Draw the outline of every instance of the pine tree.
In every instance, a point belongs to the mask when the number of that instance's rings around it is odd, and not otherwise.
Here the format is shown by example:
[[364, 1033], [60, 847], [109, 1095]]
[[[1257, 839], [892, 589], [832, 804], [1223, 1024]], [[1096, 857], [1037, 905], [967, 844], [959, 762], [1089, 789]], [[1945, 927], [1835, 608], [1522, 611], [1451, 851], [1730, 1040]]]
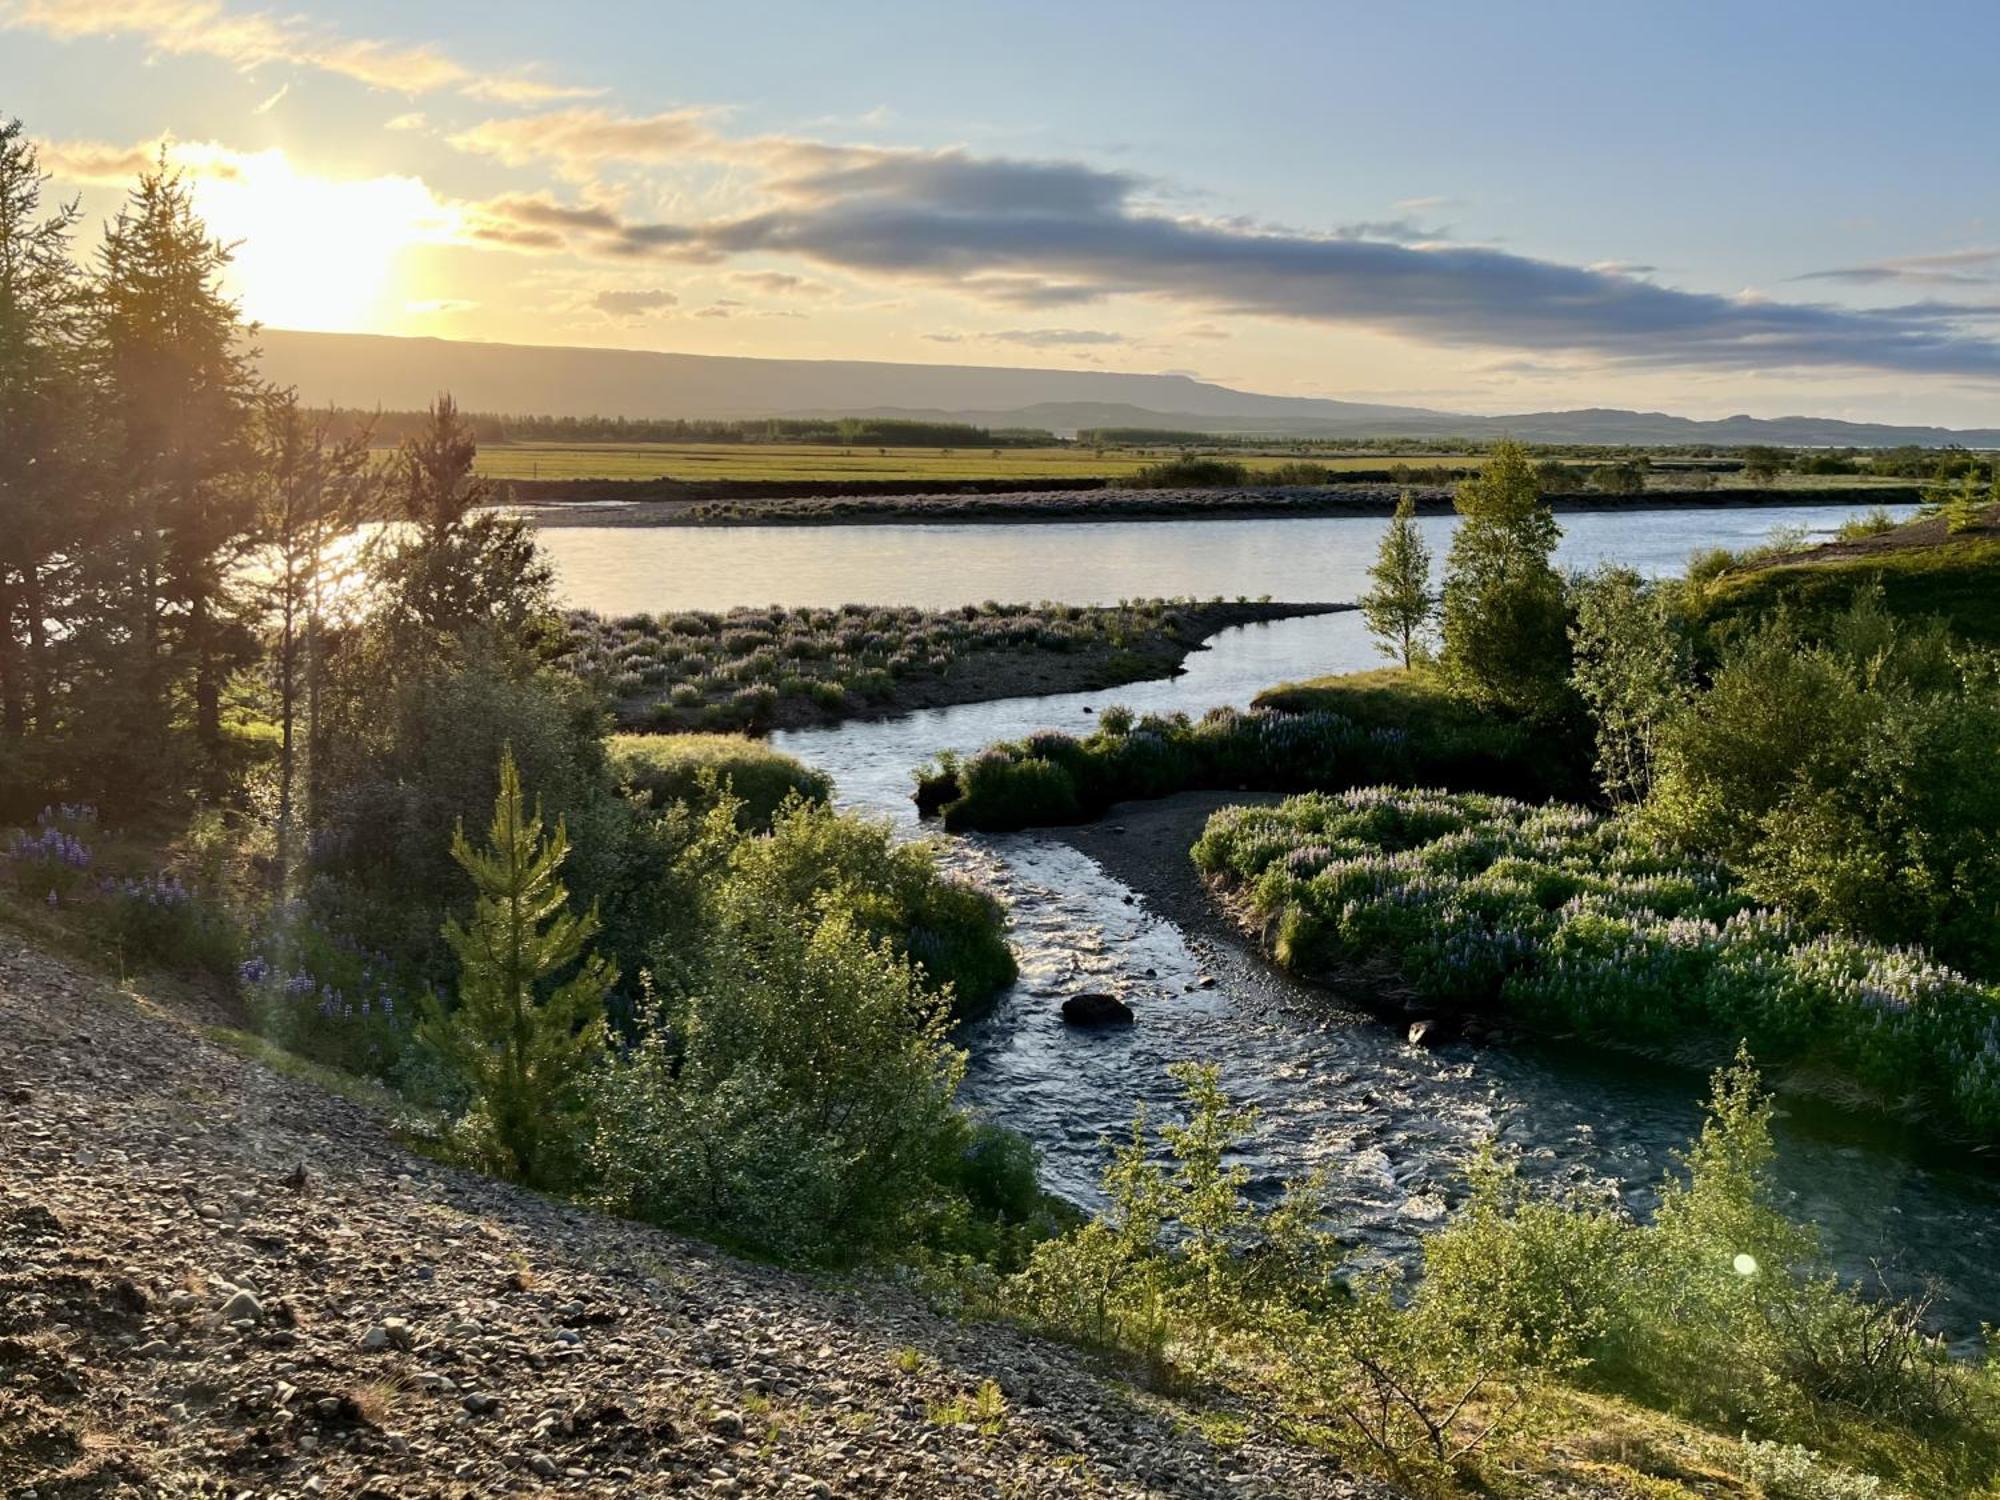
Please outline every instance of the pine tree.
[[491, 510], [495, 487], [474, 473], [477, 439], [448, 394], [433, 404], [425, 428], [402, 444], [396, 504], [406, 527], [391, 540], [377, 567], [398, 632], [419, 641], [483, 630], [509, 640], [522, 638], [551, 607], [552, 575], [526, 520]]
[[157, 736], [167, 722], [172, 690], [191, 678], [195, 733], [211, 754], [219, 747], [221, 690], [227, 674], [249, 657], [250, 637], [239, 618], [240, 559], [254, 519], [255, 497], [248, 478], [254, 455], [250, 441], [255, 389], [240, 311], [221, 286], [231, 250], [212, 238], [194, 210], [191, 189], [162, 159], [158, 168], [142, 177], [106, 234], [100, 254], [96, 303], [98, 357], [121, 441], [119, 481], [130, 504], [129, 530], [134, 558], [127, 594], [133, 609], [144, 722], [131, 726], [135, 734]]
[[280, 736], [275, 887], [282, 898], [289, 882], [298, 782], [298, 732], [302, 708], [310, 745], [317, 729], [325, 598], [335, 570], [328, 551], [332, 543], [371, 515], [378, 486], [369, 453], [366, 428], [335, 442], [330, 435], [330, 415], [316, 419], [301, 410], [295, 392], [287, 390], [266, 395], [261, 426], [259, 531], [264, 540], [268, 574], [266, 606], [274, 620], [275, 640], [269, 663], [277, 695]]
[[1376, 561], [1368, 571], [1373, 586], [1357, 601], [1382, 653], [1398, 657], [1406, 669], [1412, 666], [1423, 649], [1425, 636], [1436, 605], [1430, 590], [1431, 553], [1416, 523], [1413, 496], [1405, 490], [1381, 542]]
[[66, 633], [53, 592], [62, 588], [82, 547], [89, 464], [98, 447], [89, 428], [92, 411], [81, 355], [86, 287], [69, 250], [80, 210], [73, 200], [44, 210], [37, 152], [18, 121], [0, 121], [0, 732], [16, 743], [32, 730], [45, 740], [53, 730], [51, 626]]
[[1478, 699], [1533, 717], [1551, 717], [1568, 703], [1569, 648], [1563, 583], [1550, 562], [1560, 533], [1552, 512], [1542, 501], [1534, 463], [1521, 444], [1503, 440], [1477, 475], [1460, 486], [1454, 502], [1462, 518], [1447, 559], [1441, 600], [1442, 664], [1449, 680]]
[[484, 852], [472, 849], [461, 824], [454, 836], [452, 854], [479, 891], [470, 927], [448, 920], [443, 933], [461, 967], [457, 1003], [448, 1013], [433, 1000], [421, 1035], [464, 1082], [472, 1096], [475, 1117], [497, 1166], [533, 1186], [553, 1186], [565, 1179], [574, 1150], [571, 1127], [581, 1105], [581, 1083], [600, 1053], [604, 1033], [603, 998], [618, 978], [614, 965], [588, 948], [599, 927], [597, 912], [573, 915], [559, 873], [569, 851], [562, 820], [545, 840], [539, 802], [532, 817], [525, 816], [519, 775], [510, 749], [501, 757], [499, 790]]

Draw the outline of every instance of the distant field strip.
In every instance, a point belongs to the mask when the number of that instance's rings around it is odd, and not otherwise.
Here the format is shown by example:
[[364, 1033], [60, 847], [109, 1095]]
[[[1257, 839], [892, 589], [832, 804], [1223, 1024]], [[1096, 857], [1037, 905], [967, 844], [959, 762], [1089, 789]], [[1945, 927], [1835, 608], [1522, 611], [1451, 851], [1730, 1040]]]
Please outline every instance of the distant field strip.
[[[1176, 450], [1056, 448], [955, 448], [950, 450], [778, 444], [599, 444], [514, 443], [481, 447], [477, 460], [477, 472], [497, 479], [536, 479], [839, 480], [884, 481], [1119, 477], [1172, 455]], [[1400, 463], [1417, 468], [1439, 463], [1463, 468], [1480, 462], [1478, 456], [1372, 455], [1312, 455], [1308, 460], [1334, 470], [1384, 470]], [[1255, 471], [1300, 460], [1296, 452], [1231, 456]]]

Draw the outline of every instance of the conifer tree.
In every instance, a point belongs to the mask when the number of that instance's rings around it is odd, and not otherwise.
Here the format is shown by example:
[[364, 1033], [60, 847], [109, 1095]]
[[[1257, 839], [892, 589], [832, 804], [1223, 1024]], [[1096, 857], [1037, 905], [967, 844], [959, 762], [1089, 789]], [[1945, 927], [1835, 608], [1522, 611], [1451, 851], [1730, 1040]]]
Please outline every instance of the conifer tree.
[[128, 529], [133, 561], [127, 588], [137, 643], [140, 717], [129, 727], [135, 736], [156, 738], [169, 720], [173, 689], [190, 678], [196, 737], [212, 753], [219, 747], [221, 690], [227, 674], [251, 655], [251, 638], [240, 617], [239, 562], [253, 523], [256, 499], [247, 478], [255, 457], [250, 440], [255, 385], [244, 335], [251, 332], [221, 285], [231, 249], [211, 237], [194, 209], [191, 189], [163, 158], [157, 168], [142, 177], [106, 234], [100, 254], [95, 303], [97, 353], [120, 443], [118, 481], [130, 507]]
[[0, 121], [0, 737], [17, 744], [31, 731], [44, 739], [52, 732], [51, 631], [59, 607], [51, 594], [59, 573], [72, 571], [81, 538], [88, 466], [97, 446], [89, 429], [91, 410], [81, 356], [85, 316], [84, 281], [69, 251], [80, 208], [74, 200], [44, 209], [37, 152], [18, 121]]
[[499, 1168], [533, 1186], [557, 1186], [568, 1173], [574, 1148], [571, 1129], [581, 1105], [582, 1082], [601, 1051], [604, 1033], [603, 999], [618, 977], [614, 965], [589, 949], [600, 924], [595, 909], [580, 917], [571, 912], [559, 873], [569, 851], [562, 820], [545, 840], [540, 804], [526, 816], [519, 775], [510, 749], [501, 756], [500, 785], [485, 851], [473, 849], [461, 824], [454, 835], [452, 855], [471, 877], [478, 892], [471, 924], [448, 920], [443, 933], [461, 968], [456, 1006], [447, 1012], [433, 999], [421, 1030], [424, 1039], [464, 1083], [472, 1097], [475, 1135]]
[[1413, 496], [1405, 490], [1382, 540], [1376, 561], [1368, 571], [1373, 586], [1357, 601], [1382, 653], [1397, 657], [1406, 669], [1412, 666], [1424, 648], [1424, 639], [1436, 605], [1430, 589], [1431, 552], [1416, 524]]
[[336, 442], [330, 434], [330, 415], [315, 418], [302, 410], [294, 390], [267, 394], [260, 428], [259, 527], [269, 568], [266, 595], [275, 635], [269, 666], [278, 700], [279, 737], [277, 845], [273, 884], [281, 896], [287, 891], [297, 801], [300, 721], [303, 715], [309, 747], [317, 736], [326, 598], [336, 570], [329, 550], [337, 539], [371, 515], [377, 490], [365, 427]]

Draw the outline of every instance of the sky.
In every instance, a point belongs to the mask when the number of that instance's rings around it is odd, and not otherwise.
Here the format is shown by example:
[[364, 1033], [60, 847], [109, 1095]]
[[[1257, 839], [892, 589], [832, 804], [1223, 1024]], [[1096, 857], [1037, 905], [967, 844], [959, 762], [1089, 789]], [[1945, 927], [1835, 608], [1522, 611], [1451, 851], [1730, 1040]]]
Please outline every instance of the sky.
[[165, 149], [216, 234], [238, 245], [230, 280], [247, 316], [276, 327], [736, 354], [1186, 373], [1246, 389], [1496, 413], [1593, 406], [1991, 426], [2000, 421], [2000, 108], [1985, 59], [2000, 54], [2000, 8], [1990, 4], [1417, 0], [1393, 4], [1075, 0], [689, 4], [607, 0], [259, 5], [252, 0], [0, 0], [0, 115], [24, 120], [57, 193], [82, 197], [87, 255], [136, 172]]

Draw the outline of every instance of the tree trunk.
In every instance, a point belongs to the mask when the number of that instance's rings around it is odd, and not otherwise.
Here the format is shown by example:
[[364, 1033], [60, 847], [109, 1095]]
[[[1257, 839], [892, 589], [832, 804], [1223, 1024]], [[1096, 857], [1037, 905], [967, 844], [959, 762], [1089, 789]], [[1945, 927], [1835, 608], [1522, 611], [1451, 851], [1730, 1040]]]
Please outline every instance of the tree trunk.
[[31, 561], [23, 569], [23, 606], [25, 610], [28, 656], [25, 673], [26, 692], [36, 731], [45, 737], [53, 731], [49, 700], [50, 663], [48, 659], [47, 608], [41, 565]]
[[0, 573], [0, 725], [8, 739], [17, 741], [24, 736], [26, 728], [19, 642], [16, 630], [16, 593], [11, 579]]

